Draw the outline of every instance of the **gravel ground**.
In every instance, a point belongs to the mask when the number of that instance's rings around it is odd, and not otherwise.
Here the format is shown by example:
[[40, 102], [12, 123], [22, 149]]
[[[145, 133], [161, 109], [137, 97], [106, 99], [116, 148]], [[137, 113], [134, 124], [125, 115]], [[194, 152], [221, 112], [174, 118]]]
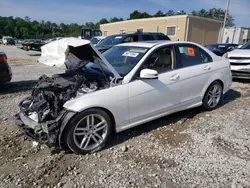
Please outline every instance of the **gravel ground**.
[[0, 46], [0, 50], [5, 51], [11, 60], [12, 57], [31, 60], [20, 64], [13, 61], [11, 65], [13, 72], [13, 82], [0, 86], [0, 187], [88, 187], [171, 187], [176, 188], [185, 187], [230, 187], [235, 188], [242, 187], [250, 187], [250, 129], [249, 125], [250, 119], [250, 83], [239, 81], [234, 82], [232, 89], [225, 95], [223, 104], [219, 109], [209, 112], [204, 112], [199, 109], [189, 110], [162, 118], [116, 135], [106, 149], [94, 154], [82, 156], [62, 152], [54, 153], [45, 146], [38, 146], [33, 142], [26, 140], [16, 127], [13, 122], [19, 101], [30, 93], [30, 89], [40, 75], [57, 73], [63, 71], [35, 63], [37, 57], [30, 56], [30, 52], [21, 51], [13, 47], [6, 47]]

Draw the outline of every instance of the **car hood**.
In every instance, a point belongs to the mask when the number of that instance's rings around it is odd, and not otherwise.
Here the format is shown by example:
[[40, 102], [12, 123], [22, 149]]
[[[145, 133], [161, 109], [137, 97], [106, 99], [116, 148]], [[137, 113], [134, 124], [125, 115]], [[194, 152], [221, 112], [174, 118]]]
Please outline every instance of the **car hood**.
[[238, 49], [234, 50], [230, 52], [228, 52], [228, 56], [231, 57], [236, 57], [234, 56], [243, 57], [250, 57], [250, 50], [246, 49]]
[[39, 63], [41, 63], [45, 64], [49, 66], [53, 66], [60, 67], [64, 65], [68, 61], [75, 63], [77, 63], [73, 61], [86, 61], [93, 62], [99, 64], [109, 70], [117, 78], [121, 78], [121, 77], [108, 61], [104, 58], [98, 50], [93, 46], [91, 44], [89, 40], [80, 39], [76, 38], [65, 38], [63, 39], [51, 42], [41, 47], [41, 56], [38, 60]]

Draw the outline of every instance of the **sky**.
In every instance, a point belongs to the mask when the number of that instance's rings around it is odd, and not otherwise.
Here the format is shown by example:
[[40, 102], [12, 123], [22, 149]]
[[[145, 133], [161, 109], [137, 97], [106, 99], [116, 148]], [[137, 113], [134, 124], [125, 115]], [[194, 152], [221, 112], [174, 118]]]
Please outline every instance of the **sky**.
[[[227, 0], [0, 0], [0, 16], [5, 16], [22, 17], [29, 16], [33, 20], [42, 21], [40, 20], [50, 21], [58, 23], [77, 23], [82, 25], [86, 22], [96, 22], [103, 18], [120, 17], [127, 19], [130, 13], [136, 10], [153, 14], [159, 10], [166, 12], [170, 9], [175, 10], [173, 11], [183, 10], [189, 13], [193, 10], [198, 10], [202, 8], [207, 9], [215, 7], [225, 9]], [[238, 26], [250, 27], [250, 0], [231, 0], [229, 12], [235, 19], [235, 24]]]

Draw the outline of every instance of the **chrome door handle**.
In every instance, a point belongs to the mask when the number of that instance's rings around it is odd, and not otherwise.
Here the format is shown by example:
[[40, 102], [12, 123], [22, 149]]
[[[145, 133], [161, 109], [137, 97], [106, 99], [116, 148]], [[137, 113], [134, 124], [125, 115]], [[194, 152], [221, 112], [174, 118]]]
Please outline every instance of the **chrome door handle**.
[[171, 81], [175, 81], [179, 80], [180, 77], [179, 74], [175, 74], [177, 75], [174, 75], [171, 77], [170, 78]]
[[211, 67], [209, 66], [207, 66], [203, 68], [205, 69], [203, 70], [207, 71], [211, 70]]

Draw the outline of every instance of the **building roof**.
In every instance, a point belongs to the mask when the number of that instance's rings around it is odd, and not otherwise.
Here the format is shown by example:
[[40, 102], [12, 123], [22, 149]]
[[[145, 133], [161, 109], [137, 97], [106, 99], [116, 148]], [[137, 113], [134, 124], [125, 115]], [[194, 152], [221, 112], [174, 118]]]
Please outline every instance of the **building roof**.
[[168, 19], [179, 18], [187, 18], [187, 17], [199, 19], [204, 20], [215, 22], [222, 23], [222, 21], [220, 21], [213, 19], [202, 17], [190, 15], [175, 15], [173, 16], [158, 17], [148, 18], [138, 19], [128, 20], [116, 22], [104, 24], [101, 24], [101, 26], [105, 26], [118, 24], [131, 22], [144, 21], [164, 20]]

